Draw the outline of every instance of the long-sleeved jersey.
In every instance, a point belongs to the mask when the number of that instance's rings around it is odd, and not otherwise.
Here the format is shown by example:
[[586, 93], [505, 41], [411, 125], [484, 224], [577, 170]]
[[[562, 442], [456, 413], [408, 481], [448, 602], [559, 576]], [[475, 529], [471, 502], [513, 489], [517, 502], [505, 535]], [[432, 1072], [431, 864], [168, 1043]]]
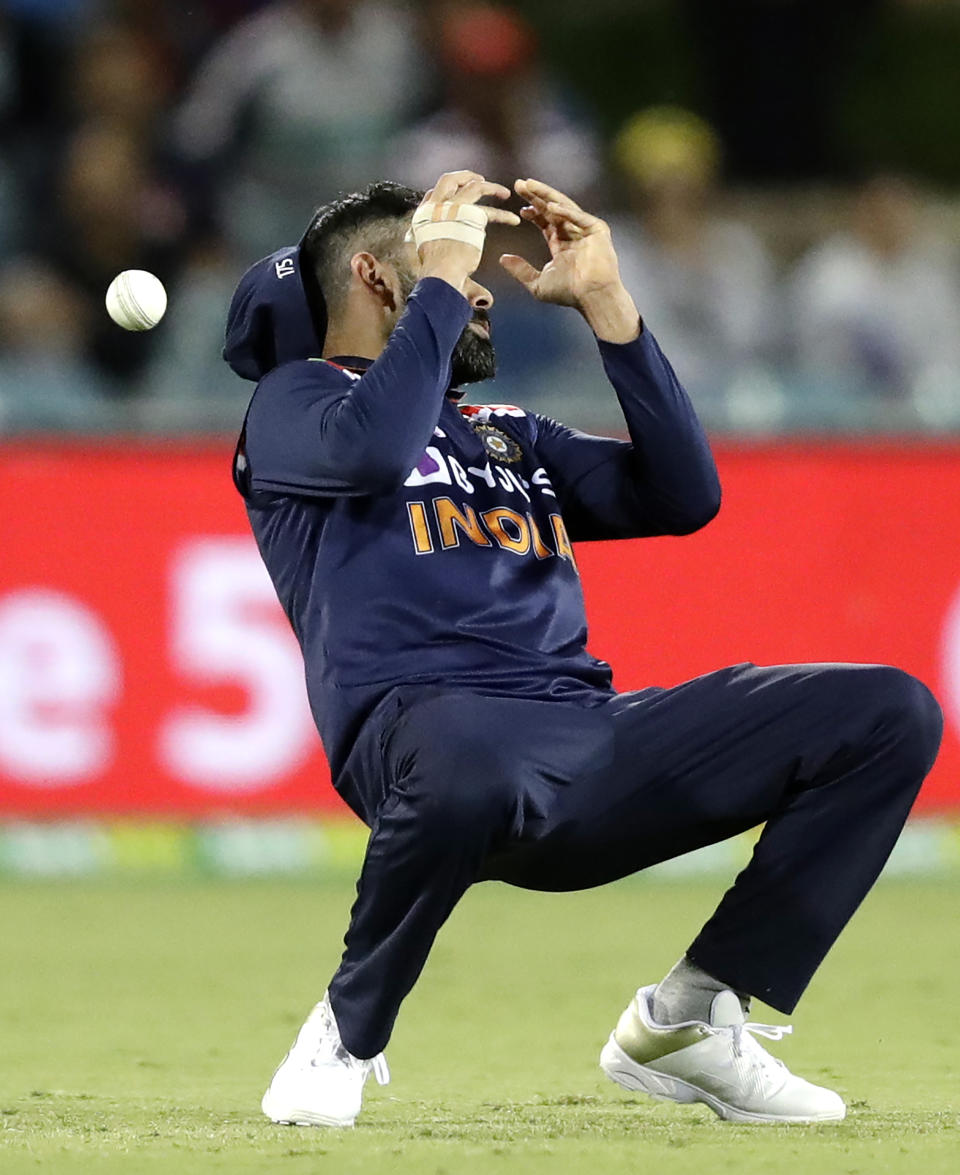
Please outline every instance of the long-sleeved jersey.
[[624, 411], [630, 442], [586, 435], [513, 405], [459, 405], [449, 395], [450, 353], [472, 314], [466, 299], [439, 278], [420, 281], [383, 353], [373, 362], [355, 357], [285, 361], [264, 373], [251, 400], [234, 470], [263, 559], [303, 650], [310, 702], [335, 778], [364, 719], [393, 686], [424, 684], [489, 694], [598, 702], [612, 693], [610, 666], [586, 652], [587, 628], [573, 545], [574, 541], [688, 533], [704, 525], [719, 509], [719, 485], [709, 446], [686, 395], [649, 331], [627, 345], [599, 344], [602, 362]]

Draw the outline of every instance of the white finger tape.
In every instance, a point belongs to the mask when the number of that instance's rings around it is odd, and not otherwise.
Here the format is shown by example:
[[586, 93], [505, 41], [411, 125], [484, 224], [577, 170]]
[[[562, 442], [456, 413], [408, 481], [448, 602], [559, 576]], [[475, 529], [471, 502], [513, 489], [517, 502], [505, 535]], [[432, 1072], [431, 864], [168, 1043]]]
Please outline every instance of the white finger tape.
[[418, 249], [427, 242], [439, 240], [453, 240], [472, 246], [482, 253], [487, 223], [487, 213], [485, 209], [476, 205], [451, 202], [437, 202], [421, 205], [415, 212], [412, 220], [411, 235]]

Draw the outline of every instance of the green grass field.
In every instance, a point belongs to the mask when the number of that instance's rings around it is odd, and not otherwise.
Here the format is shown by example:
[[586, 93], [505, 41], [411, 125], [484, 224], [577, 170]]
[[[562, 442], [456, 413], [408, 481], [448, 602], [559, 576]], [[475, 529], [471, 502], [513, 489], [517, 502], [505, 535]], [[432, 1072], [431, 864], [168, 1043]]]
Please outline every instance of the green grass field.
[[442, 935], [422, 981], [407, 1003], [389, 1053], [394, 1083], [382, 1090], [371, 1081], [366, 1109], [354, 1131], [336, 1132], [272, 1126], [258, 1113], [261, 1090], [335, 964], [351, 896], [349, 883], [257, 882], [91, 882], [0, 886], [0, 1171], [107, 1172], [369, 1172], [425, 1175], [654, 1172], [823, 1173], [953, 1173], [960, 1170], [960, 1074], [958, 884], [885, 882], [875, 892], [824, 967], [795, 1016], [796, 1035], [771, 1048], [796, 1071], [839, 1088], [852, 1108], [846, 1123], [835, 1127], [759, 1128], [725, 1126], [703, 1107], [684, 1108], [635, 1099], [607, 1082], [595, 1065], [600, 1047], [635, 985], [661, 977], [720, 895], [718, 885], [636, 881], [582, 895], [536, 895], [487, 884], [470, 893]]

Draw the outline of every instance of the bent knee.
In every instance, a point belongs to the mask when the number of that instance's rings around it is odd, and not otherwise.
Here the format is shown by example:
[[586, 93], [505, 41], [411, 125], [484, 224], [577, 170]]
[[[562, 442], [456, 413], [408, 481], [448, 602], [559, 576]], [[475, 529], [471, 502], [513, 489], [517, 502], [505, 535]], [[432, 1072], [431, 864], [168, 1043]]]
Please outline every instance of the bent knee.
[[944, 720], [941, 708], [935, 696], [922, 681], [905, 671], [891, 666], [877, 666], [869, 668], [878, 716], [888, 723], [896, 724], [897, 731], [897, 743], [901, 754], [921, 777], [927, 774], [935, 761], [942, 737]]

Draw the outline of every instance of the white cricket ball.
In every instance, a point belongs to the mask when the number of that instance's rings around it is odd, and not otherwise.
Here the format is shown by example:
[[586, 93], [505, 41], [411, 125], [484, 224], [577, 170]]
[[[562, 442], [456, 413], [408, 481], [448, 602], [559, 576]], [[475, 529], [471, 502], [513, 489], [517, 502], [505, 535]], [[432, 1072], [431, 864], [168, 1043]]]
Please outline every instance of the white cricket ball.
[[115, 323], [129, 331], [146, 331], [157, 325], [164, 315], [167, 305], [167, 296], [163, 284], [154, 274], [143, 270], [126, 270], [117, 275], [109, 285], [105, 299], [107, 311]]

